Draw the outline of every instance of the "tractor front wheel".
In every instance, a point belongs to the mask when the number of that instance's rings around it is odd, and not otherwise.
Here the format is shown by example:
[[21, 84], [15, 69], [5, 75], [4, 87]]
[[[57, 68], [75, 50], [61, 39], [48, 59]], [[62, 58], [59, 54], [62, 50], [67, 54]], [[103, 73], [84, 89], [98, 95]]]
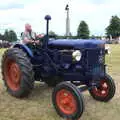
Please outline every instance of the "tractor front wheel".
[[62, 117], [68, 119], [76, 120], [79, 119], [82, 114], [84, 110], [84, 104], [83, 97], [80, 92], [78, 88], [74, 85], [71, 83], [65, 82], [63, 82], [59, 84], [54, 88], [53, 92], [52, 97], [53, 104], [58, 114]]
[[31, 91], [34, 85], [33, 75], [32, 64], [31, 64], [29, 59], [25, 52], [24, 52], [20, 49], [16, 48], [13, 48], [9, 49], [4, 53], [2, 61], [2, 74], [5, 85], [7, 87], [7, 91], [12, 95], [19, 98], [22, 97], [26, 97]]
[[114, 81], [109, 75], [107, 75], [103, 78], [101, 78], [99, 86], [92, 89], [90, 91], [91, 96], [96, 100], [106, 102], [110, 101], [113, 97], [115, 93], [116, 89]]

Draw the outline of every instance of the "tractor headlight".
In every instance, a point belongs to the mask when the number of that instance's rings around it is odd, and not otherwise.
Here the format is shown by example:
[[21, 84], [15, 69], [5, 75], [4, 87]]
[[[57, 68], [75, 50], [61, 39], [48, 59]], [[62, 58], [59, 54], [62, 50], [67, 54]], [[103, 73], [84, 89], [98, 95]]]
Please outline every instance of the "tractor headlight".
[[80, 50], [75, 50], [72, 54], [73, 60], [76, 61], [80, 61], [82, 56], [82, 52], [81, 54]]

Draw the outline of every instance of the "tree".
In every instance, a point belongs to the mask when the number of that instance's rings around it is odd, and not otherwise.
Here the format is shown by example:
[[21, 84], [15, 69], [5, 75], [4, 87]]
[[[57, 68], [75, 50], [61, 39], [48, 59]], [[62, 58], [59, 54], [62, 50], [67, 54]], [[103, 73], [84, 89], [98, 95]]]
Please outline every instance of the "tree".
[[55, 32], [51, 31], [49, 31], [49, 36], [52, 38], [56, 38], [57, 36], [57, 34]]
[[10, 42], [17, 41], [17, 37], [16, 33], [12, 30], [8, 31], [9, 30], [5, 30], [4, 37], [6, 41]]
[[7, 42], [9, 38], [9, 33], [7, 29], [6, 29], [4, 34], [4, 38]]
[[117, 16], [112, 16], [111, 20], [110, 18], [110, 23], [108, 27], [106, 28], [106, 32], [107, 36], [113, 36], [111, 37], [115, 38], [120, 36], [120, 18]]
[[9, 42], [12, 42], [17, 41], [17, 37], [16, 33], [12, 30], [10, 30], [9, 33]]
[[0, 40], [4, 40], [4, 35], [0, 34]]
[[84, 39], [88, 39], [89, 38], [89, 34], [90, 34], [89, 28], [86, 22], [85, 21], [81, 21], [78, 28], [77, 33], [78, 38]]

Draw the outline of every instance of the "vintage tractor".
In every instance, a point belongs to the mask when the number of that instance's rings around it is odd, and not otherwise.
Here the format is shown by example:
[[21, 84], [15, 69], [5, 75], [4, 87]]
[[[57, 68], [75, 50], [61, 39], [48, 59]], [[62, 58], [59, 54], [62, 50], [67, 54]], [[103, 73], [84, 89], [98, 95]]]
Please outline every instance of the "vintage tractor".
[[49, 21], [51, 18], [48, 14], [45, 18], [47, 22], [47, 33], [44, 37], [41, 45], [36, 45], [34, 44], [30, 46], [29, 45], [19, 44], [14, 45], [14, 46], [6, 51], [3, 56], [2, 63], [2, 73], [4, 82], [8, 92], [13, 96], [20, 98], [28, 96], [34, 86], [34, 81], [42, 81], [48, 84], [48, 86], [53, 86], [55, 87], [53, 91], [52, 98], [53, 104], [57, 112], [60, 116], [68, 119], [77, 120], [82, 114], [84, 110], [84, 102], [82, 94], [83, 91], [88, 90], [91, 96], [95, 99], [99, 101], [107, 102], [112, 99], [115, 93], [115, 84], [112, 78], [106, 73], [105, 56], [106, 51], [104, 42], [100, 40], [76, 40], [66, 39], [50, 40], [48, 33]]

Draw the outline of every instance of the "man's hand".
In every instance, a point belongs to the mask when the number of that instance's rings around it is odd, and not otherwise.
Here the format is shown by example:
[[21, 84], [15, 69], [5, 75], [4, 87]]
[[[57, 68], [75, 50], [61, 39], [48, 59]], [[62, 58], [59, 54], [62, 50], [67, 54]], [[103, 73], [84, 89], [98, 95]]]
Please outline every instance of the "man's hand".
[[29, 43], [35, 43], [35, 41], [33, 40], [29, 40]]
[[36, 44], [40, 44], [40, 41], [38, 40], [35, 41]]
[[35, 44], [39, 45], [40, 43], [40, 41], [38, 40], [30, 40], [26, 38], [25, 40], [24, 38], [24, 42], [25, 44], [32, 43], [30, 44]]
[[39, 38], [43, 38], [44, 36], [44, 34], [40, 34], [35, 37]]
[[38, 40], [31, 40], [32, 45], [33, 44], [35, 44], [39, 45], [40, 43], [40, 41]]

